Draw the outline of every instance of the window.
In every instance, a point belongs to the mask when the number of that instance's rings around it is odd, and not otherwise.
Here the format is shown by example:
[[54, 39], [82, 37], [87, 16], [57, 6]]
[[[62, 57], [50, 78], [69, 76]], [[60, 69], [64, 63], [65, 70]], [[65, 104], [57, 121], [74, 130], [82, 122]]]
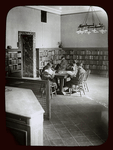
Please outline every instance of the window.
[[47, 20], [47, 12], [46, 11], [42, 11], [41, 9], [41, 22], [45, 22], [46, 24]]

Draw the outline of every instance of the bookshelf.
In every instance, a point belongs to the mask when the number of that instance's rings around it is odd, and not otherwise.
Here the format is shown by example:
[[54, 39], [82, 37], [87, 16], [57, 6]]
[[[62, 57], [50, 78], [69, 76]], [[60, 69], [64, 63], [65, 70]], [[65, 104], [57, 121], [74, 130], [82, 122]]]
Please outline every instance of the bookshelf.
[[37, 64], [36, 62], [37, 66], [37, 69], [40, 70], [41, 69], [49, 62], [53, 63], [55, 65], [61, 62], [61, 58], [65, 51], [63, 49], [59, 48], [36, 48], [36, 58]]
[[84, 63], [83, 64], [84, 69], [90, 69], [92, 73], [103, 75], [109, 76], [108, 75], [108, 49], [106, 48], [65, 48], [62, 50], [65, 50], [65, 57], [68, 61], [69, 63], [76, 59], [80, 62]]
[[39, 70], [43, 68], [48, 62], [52, 62], [55, 65], [61, 62], [61, 56], [62, 58], [63, 54], [68, 62], [69, 63], [70, 63], [74, 60], [77, 59], [78, 61], [83, 63], [84, 70], [85, 69], [90, 69], [92, 74], [98, 74], [108, 76], [108, 49], [106, 48], [38, 48], [40, 49], [36, 49], [37, 55], [37, 69]]
[[14, 73], [21, 72], [21, 66], [22, 62], [21, 59], [22, 55], [21, 57], [21, 51], [17, 49], [6, 49], [5, 60], [5, 68], [8, 73], [9, 74]]
[[[108, 49], [106, 48], [36, 48], [36, 60], [37, 78], [39, 75], [41, 69], [49, 62], [53, 63], [54, 67], [59, 63], [61, 62], [61, 57], [64, 55], [69, 64], [70, 63], [74, 60], [77, 59], [78, 61], [83, 63], [83, 66], [85, 70], [88, 69], [90, 69], [92, 74], [98, 74], [106, 76], [108, 76], [108, 72], [109, 68], [108, 69], [109, 64], [108, 55]], [[21, 74], [22, 70], [22, 57], [21, 50], [15, 49], [7, 49], [6, 52], [6, 57], [5, 61], [6, 67], [6, 72], [11, 73], [19, 73]]]

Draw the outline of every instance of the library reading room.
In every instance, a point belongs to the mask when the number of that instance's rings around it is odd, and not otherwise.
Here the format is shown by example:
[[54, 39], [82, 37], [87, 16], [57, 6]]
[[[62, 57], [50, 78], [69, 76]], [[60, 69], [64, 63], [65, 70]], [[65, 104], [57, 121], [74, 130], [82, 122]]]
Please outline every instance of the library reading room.
[[47, 146], [76, 147], [87, 146], [91, 147], [103, 145], [107, 143], [109, 135], [109, 95], [109, 71], [108, 48], [108, 19], [107, 12], [102, 8], [98, 6], [66, 6], [50, 5], [45, 6], [33, 5], [29, 5], [25, 6], [20, 6], [14, 7], [7, 12], [6, 25], [5, 66], [5, 97], [6, 137], [9, 145], [40, 146]]

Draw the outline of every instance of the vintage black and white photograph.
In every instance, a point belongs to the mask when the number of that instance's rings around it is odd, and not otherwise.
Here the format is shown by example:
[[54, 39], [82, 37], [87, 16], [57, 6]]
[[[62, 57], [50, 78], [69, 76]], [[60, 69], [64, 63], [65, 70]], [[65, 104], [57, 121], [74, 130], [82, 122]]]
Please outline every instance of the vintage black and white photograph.
[[106, 143], [108, 138], [109, 124], [109, 71], [108, 48], [108, 14], [102, 7], [89, 5], [25, 5], [23, 6], [17, 6], [12, 8], [8, 11], [6, 19], [5, 60], [5, 109], [7, 141], [10, 141], [10, 145], [39, 146], [83, 147], [99, 146]]

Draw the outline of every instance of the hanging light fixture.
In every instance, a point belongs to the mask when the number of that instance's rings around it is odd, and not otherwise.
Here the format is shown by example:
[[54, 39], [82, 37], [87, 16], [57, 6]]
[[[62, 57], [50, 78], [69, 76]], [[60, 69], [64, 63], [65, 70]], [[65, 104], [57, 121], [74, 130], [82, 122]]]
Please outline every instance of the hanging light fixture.
[[[93, 33], [102, 33], [103, 34], [107, 32], [107, 29], [106, 31], [105, 27], [100, 21], [97, 15], [95, 10], [94, 10], [92, 6], [90, 6], [87, 14], [86, 15], [86, 16], [82, 24], [79, 25], [77, 30], [76, 33], [79, 34], [85, 34], [83, 33], [91, 34], [91, 30]], [[87, 22], [88, 16], [91, 11], [92, 15], [92, 24], [87, 24]]]

